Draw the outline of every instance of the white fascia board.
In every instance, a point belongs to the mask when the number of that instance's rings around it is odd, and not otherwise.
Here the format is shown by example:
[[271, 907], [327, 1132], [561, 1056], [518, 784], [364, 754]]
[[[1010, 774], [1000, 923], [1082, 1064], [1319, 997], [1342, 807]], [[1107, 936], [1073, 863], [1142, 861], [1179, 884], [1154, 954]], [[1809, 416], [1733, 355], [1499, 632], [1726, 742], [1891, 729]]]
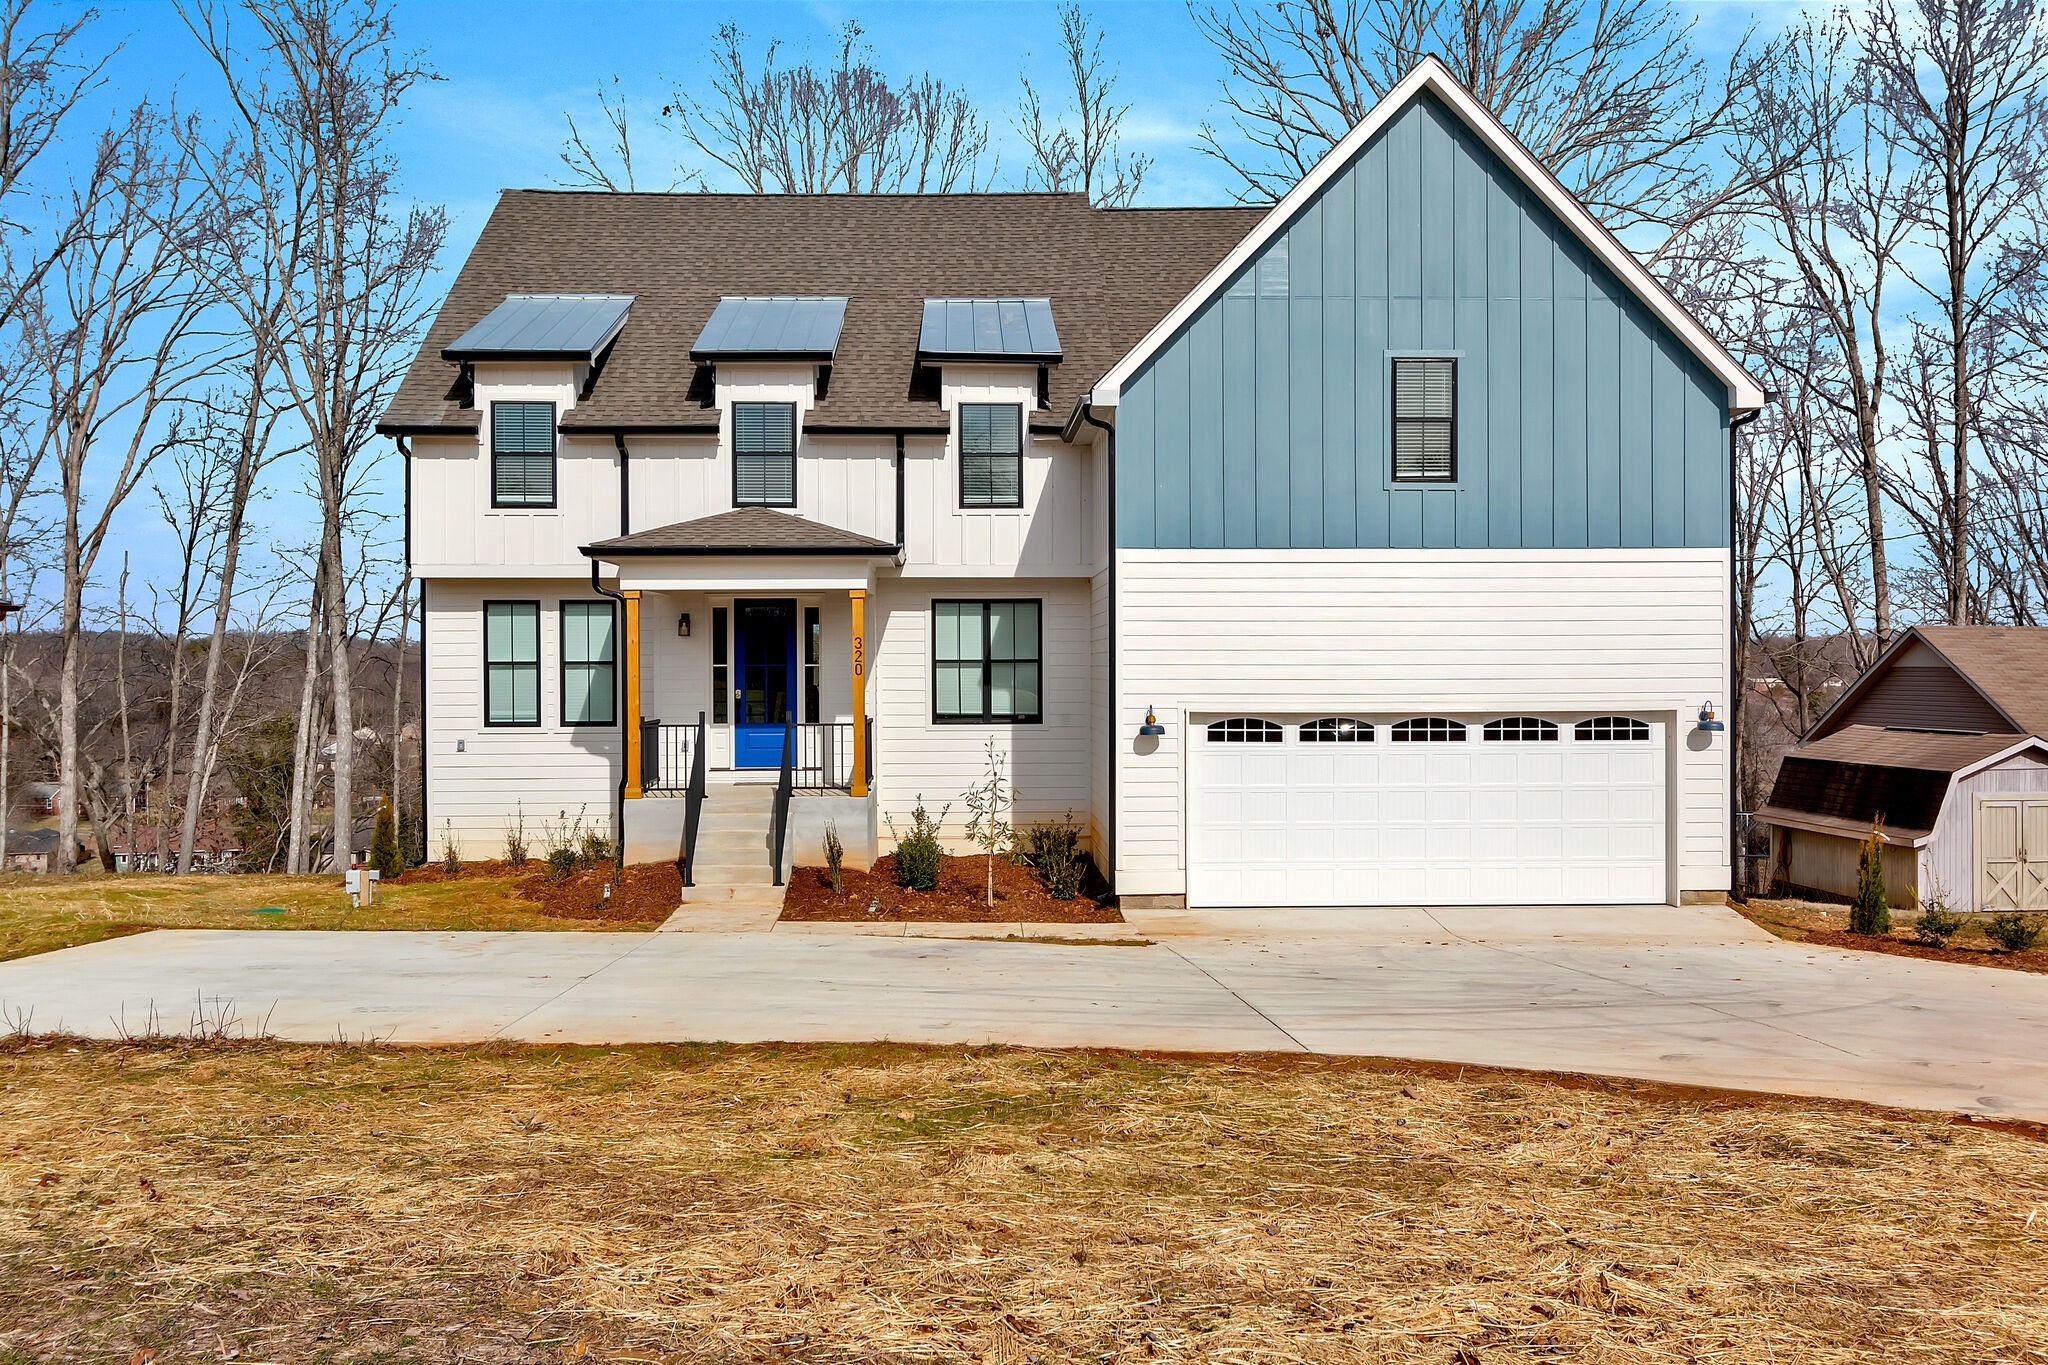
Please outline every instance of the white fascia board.
[[1123, 385], [1205, 304], [1225, 289], [1231, 278], [1260, 252], [1349, 163], [1355, 154], [1394, 116], [1426, 89], [1438, 95], [1519, 177], [1727, 387], [1731, 416], [1754, 411], [1765, 403], [1764, 389], [1734, 358], [1590, 212], [1453, 75], [1439, 59], [1429, 55], [1412, 70], [1272, 208], [1255, 229], [1094, 386], [1090, 399], [1093, 406], [1115, 408]]

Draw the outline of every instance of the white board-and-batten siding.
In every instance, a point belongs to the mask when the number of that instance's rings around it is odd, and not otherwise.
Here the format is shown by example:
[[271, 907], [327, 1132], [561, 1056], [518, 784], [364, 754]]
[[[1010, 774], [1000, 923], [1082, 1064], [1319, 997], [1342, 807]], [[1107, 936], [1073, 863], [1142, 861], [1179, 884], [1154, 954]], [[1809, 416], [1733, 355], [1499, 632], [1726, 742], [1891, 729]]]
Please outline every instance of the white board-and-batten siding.
[[[523, 817], [530, 846], [539, 850], [543, 822], [582, 817], [583, 824], [610, 835], [620, 760], [620, 727], [562, 726], [559, 603], [599, 600], [586, 584], [559, 580], [440, 580], [429, 584], [425, 612], [428, 842], [429, 856], [439, 856], [451, 834], [463, 859], [504, 858], [508, 824]], [[539, 726], [485, 726], [483, 608], [485, 601], [539, 601], [540, 722]]]
[[[1726, 550], [1711, 549], [1620, 550], [1454, 550], [1118, 551], [1116, 573], [1118, 890], [1125, 894], [1184, 895], [1187, 719], [1240, 714], [1322, 715], [1344, 713], [1478, 715], [1611, 712], [1666, 720], [1672, 775], [1668, 844], [1674, 855], [1673, 895], [1728, 886], [1728, 753], [1725, 732], [1711, 735], [1693, 728], [1698, 705], [1709, 700], [1725, 710], [1729, 675]], [[1136, 738], [1149, 704], [1168, 732], [1156, 742]]]

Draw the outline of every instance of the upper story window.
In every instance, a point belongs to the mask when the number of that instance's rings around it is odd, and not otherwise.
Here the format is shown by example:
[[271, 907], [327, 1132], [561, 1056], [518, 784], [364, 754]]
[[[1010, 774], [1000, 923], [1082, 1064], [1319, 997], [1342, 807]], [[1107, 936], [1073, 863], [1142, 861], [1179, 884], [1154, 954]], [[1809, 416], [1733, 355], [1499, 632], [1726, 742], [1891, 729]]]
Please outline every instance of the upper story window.
[[757, 506], [792, 508], [796, 506], [796, 404], [786, 402], [741, 402], [733, 404], [734, 464], [734, 507]]
[[1014, 404], [966, 403], [960, 405], [960, 505], [964, 508], [1017, 508], [1022, 506], [1022, 409]]
[[556, 504], [556, 404], [550, 401], [509, 401], [491, 403], [492, 503], [494, 507], [553, 508]]
[[539, 706], [540, 657], [539, 650], [539, 601], [489, 601], [484, 603], [485, 725], [490, 726], [536, 726], [540, 723]]
[[1456, 477], [1456, 359], [1448, 357], [1402, 357], [1392, 360], [1393, 416], [1392, 479], [1397, 482], [1453, 482]]

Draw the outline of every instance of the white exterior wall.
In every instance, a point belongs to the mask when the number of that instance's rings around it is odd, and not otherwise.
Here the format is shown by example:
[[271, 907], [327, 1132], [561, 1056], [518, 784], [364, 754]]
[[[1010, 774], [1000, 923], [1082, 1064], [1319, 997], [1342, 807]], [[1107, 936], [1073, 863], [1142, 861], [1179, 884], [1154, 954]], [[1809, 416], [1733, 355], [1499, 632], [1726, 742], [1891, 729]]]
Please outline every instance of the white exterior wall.
[[[1672, 894], [1728, 887], [1727, 735], [1697, 731], [1694, 714], [1704, 700], [1726, 710], [1729, 679], [1726, 550], [1682, 550], [1454, 550], [1118, 551], [1117, 556], [1117, 889], [1121, 894], [1185, 895], [1185, 734], [1187, 713], [1399, 711], [1433, 714], [1607, 711], [1665, 718], [1672, 738], [1669, 846], [1675, 855]], [[1168, 733], [1140, 750], [1136, 733], [1149, 703]]]
[[[560, 678], [560, 602], [598, 600], [587, 585], [573, 579], [436, 580], [428, 585], [425, 619], [428, 853], [437, 858], [450, 829], [465, 860], [504, 858], [507, 824], [523, 810], [530, 845], [539, 849], [541, 822], [581, 814], [585, 823], [610, 833], [620, 762], [620, 727], [562, 726]], [[483, 603], [489, 599], [540, 602], [540, 726], [496, 727], [483, 724]]]
[[[1010, 822], [1018, 825], [1067, 816], [1086, 827], [1089, 809], [1090, 721], [1095, 712], [1093, 663], [1090, 654], [1090, 593], [1086, 580], [888, 579], [879, 582], [868, 627], [876, 664], [870, 679], [870, 704], [876, 719], [876, 791], [880, 812], [903, 830], [920, 795], [933, 816], [950, 804], [945, 836], [964, 852], [967, 812], [960, 796], [984, 776], [986, 740], [996, 738], [1018, 801]], [[999, 596], [1042, 600], [1042, 722], [1038, 724], [935, 724], [932, 718], [930, 621], [932, 600]], [[881, 827], [882, 852], [894, 847], [885, 822]]]
[[1923, 854], [1927, 882], [1920, 891], [1924, 899], [1940, 896], [1953, 909], [1976, 909], [1979, 891], [1975, 834], [1976, 803], [1980, 797], [2025, 793], [2048, 795], [2048, 762], [2032, 751], [2017, 754], [1997, 765], [1953, 782]]

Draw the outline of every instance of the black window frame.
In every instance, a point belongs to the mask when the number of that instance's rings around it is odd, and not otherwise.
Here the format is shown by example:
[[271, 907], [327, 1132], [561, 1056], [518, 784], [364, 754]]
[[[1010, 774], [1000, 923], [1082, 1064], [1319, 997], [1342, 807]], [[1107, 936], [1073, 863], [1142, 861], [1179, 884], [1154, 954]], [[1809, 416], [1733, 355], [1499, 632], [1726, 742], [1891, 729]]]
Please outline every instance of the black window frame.
[[[615, 603], [605, 599], [563, 599], [558, 601], [558, 676], [561, 722], [565, 728], [613, 728], [619, 725], [620, 702], [619, 697], [620, 676], [618, 655], [620, 648], [620, 623]], [[609, 703], [609, 718], [602, 720], [574, 720], [570, 718], [568, 676], [572, 662], [579, 667], [588, 668], [603, 667], [609, 671], [610, 685], [606, 692]], [[604, 660], [571, 660], [569, 656], [569, 636], [568, 621], [572, 609], [600, 609], [611, 618], [611, 656]]]
[[821, 722], [822, 615], [820, 606], [808, 605], [802, 608], [802, 696], [803, 718], [807, 723]]
[[[1017, 403], [985, 402], [957, 403], [956, 437], [959, 470], [957, 479], [959, 506], [962, 510], [993, 510], [1020, 509], [1023, 505], [1023, 453], [1027, 437], [1027, 426], [1022, 405]], [[1016, 468], [1016, 493], [1014, 501], [970, 500], [967, 487], [966, 413], [970, 408], [1006, 410], [1015, 416], [1016, 448], [1014, 454], [979, 454], [973, 458], [989, 460], [1014, 459]]]
[[[798, 506], [798, 487], [797, 447], [800, 443], [800, 413], [794, 401], [749, 400], [732, 404], [732, 504], [734, 508], [755, 507], [794, 509]], [[740, 446], [739, 413], [745, 408], [778, 408], [787, 410], [790, 417], [790, 438], [787, 452], [776, 451], [770, 452], [757, 451], [743, 452], [748, 458], [759, 459], [787, 458], [789, 466], [789, 496], [788, 501], [742, 500], [740, 486], [741, 451]]]
[[[491, 505], [493, 510], [553, 510], [557, 508], [559, 496], [559, 407], [553, 400], [495, 400], [490, 403]], [[543, 407], [549, 410], [550, 448], [547, 453], [549, 496], [545, 502], [526, 500], [505, 501], [501, 496], [499, 482], [499, 461], [508, 454], [531, 458], [541, 452], [501, 450], [499, 443], [499, 411], [511, 407]]]
[[730, 606], [721, 603], [711, 608], [712, 625], [711, 674], [712, 695], [711, 724], [730, 724]]
[[[1390, 442], [1388, 450], [1388, 475], [1390, 483], [1405, 485], [1448, 485], [1457, 483], [1459, 471], [1458, 417], [1459, 410], [1458, 357], [1445, 355], [1392, 356], [1389, 373], [1388, 408], [1390, 419]], [[1451, 415], [1449, 419], [1400, 416], [1400, 368], [1405, 365], [1440, 365], [1450, 366]], [[1400, 435], [1404, 425], [1447, 428], [1449, 442], [1450, 463], [1448, 473], [1442, 476], [1402, 475], [1398, 460]]]
[[[484, 728], [540, 728], [545, 700], [541, 697], [542, 645], [540, 637], [541, 601], [534, 599], [485, 599], [481, 605], [482, 705], [482, 717]], [[534, 657], [530, 660], [494, 660], [491, 656], [489, 621], [492, 607], [531, 607], [534, 626]], [[528, 668], [532, 672], [534, 695], [533, 720], [492, 720], [492, 689], [493, 669]]]
[[[929, 677], [931, 688], [930, 714], [934, 725], [1043, 724], [1045, 707], [1045, 610], [1042, 598], [933, 598], [928, 619], [931, 628]], [[982, 631], [982, 711], [978, 714], [941, 714], [939, 707], [939, 671], [942, 665], [972, 661], [958, 659], [941, 660], [939, 656], [937, 622], [940, 607], [972, 605], [981, 608]], [[1036, 654], [1029, 659], [1019, 656], [1001, 662], [993, 658], [991, 607], [1033, 605], [1037, 613]], [[995, 662], [1033, 663], [1038, 671], [1038, 710], [1031, 714], [1000, 714], [993, 712], [993, 666]]]

